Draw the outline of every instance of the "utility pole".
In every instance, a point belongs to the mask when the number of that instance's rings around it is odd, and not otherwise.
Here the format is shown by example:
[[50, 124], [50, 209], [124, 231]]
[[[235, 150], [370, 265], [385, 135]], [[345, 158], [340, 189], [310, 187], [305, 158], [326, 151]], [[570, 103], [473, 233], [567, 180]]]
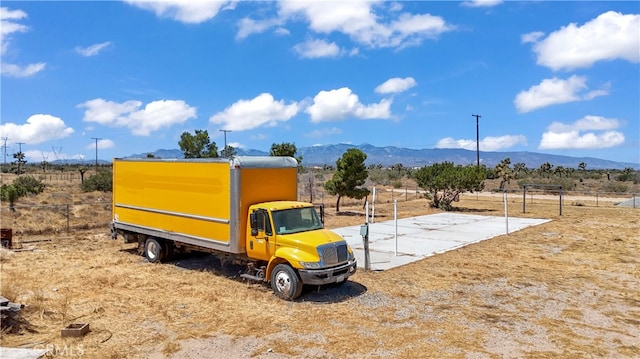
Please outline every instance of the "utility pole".
[[226, 156], [227, 152], [227, 136], [226, 138], [227, 132], [233, 132], [230, 130], [221, 129], [220, 132], [224, 132], [224, 147], [223, 152]]
[[7, 149], [7, 143], [8, 137], [2, 137], [3, 143], [3, 164], [6, 165]]
[[482, 116], [477, 114], [471, 114], [473, 115], [471, 116], [476, 118], [476, 133], [477, 161], [477, 166], [479, 169], [480, 164], [479, 145], [479, 118]]
[[91, 138], [95, 140], [95, 164], [96, 174], [98, 171], [98, 140], [102, 139], [100, 138]]

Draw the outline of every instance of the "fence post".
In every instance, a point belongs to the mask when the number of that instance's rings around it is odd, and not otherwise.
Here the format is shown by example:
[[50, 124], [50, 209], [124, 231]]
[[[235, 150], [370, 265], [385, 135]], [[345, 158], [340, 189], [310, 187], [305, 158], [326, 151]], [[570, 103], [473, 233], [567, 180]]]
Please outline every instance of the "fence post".
[[559, 204], [559, 215], [562, 215], [563, 195], [562, 187], [560, 187], [560, 191]]
[[600, 206], [599, 205], [599, 193], [600, 192], [596, 191], [596, 207]]
[[67, 227], [66, 229], [68, 233], [70, 230], [70, 205], [68, 204], [66, 204], [66, 209], [67, 223]]
[[636, 195], [638, 194], [634, 193], [633, 194], [633, 207], [635, 210], [636, 206]]

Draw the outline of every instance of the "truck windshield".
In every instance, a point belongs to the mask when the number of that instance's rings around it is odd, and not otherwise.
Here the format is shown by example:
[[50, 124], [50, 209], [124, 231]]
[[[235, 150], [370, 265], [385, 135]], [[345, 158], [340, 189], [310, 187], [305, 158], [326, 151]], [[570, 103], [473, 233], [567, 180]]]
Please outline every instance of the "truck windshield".
[[323, 226], [314, 207], [305, 207], [303, 208], [296, 208], [276, 211], [272, 212], [273, 220], [275, 228], [277, 234], [287, 234], [303, 232], [313, 230], [322, 229]]

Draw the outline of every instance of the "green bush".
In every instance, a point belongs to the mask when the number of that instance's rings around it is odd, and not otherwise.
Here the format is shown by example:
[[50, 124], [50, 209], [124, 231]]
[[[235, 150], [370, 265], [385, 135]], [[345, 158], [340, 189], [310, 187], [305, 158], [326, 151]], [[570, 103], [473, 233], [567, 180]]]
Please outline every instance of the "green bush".
[[20, 176], [14, 180], [13, 185], [17, 191], [20, 197], [24, 196], [28, 194], [38, 194], [44, 191], [45, 185], [44, 183], [32, 176]]
[[620, 182], [624, 182], [628, 181], [632, 182], [636, 185], [640, 180], [640, 173], [635, 173], [631, 172], [633, 173], [623, 173], [617, 176], [616, 180]]
[[9, 185], [3, 184], [0, 188], [0, 199], [5, 202], [9, 202], [9, 208], [13, 211], [15, 211], [14, 205], [17, 200], [20, 196], [14, 185]]
[[84, 181], [81, 185], [82, 190], [85, 192], [99, 191], [106, 192], [112, 192], [112, 172], [103, 170], [98, 172], [97, 174], [92, 175]]
[[626, 184], [613, 182], [608, 182], [604, 187], [604, 191], [606, 192], [610, 192], [621, 193], [627, 192], [628, 188]]

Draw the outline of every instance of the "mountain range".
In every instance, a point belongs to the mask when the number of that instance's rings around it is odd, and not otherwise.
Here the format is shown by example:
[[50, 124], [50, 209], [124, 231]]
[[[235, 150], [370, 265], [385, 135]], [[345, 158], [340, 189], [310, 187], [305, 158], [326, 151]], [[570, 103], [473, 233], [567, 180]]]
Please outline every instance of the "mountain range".
[[[420, 167], [446, 161], [462, 165], [475, 164], [478, 160], [476, 151], [460, 149], [411, 149], [392, 146], [379, 147], [368, 144], [357, 145], [345, 144], [332, 144], [298, 148], [297, 156], [302, 156], [302, 163], [306, 166], [314, 166], [333, 165], [349, 148], [356, 148], [362, 150], [367, 156], [366, 165], [379, 164], [386, 166], [401, 164], [405, 167]], [[506, 158], [510, 158], [512, 164], [523, 163], [530, 169], [539, 168], [543, 163], [547, 162], [554, 166], [562, 166], [568, 168], [578, 168], [579, 164], [583, 162], [587, 165], [586, 169], [623, 169], [629, 167], [640, 170], [640, 163], [621, 162], [588, 157], [576, 157], [530, 152], [486, 152], [480, 151], [480, 162], [490, 168], [496, 165]], [[183, 158], [183, 153], [178, 149], [160, 149], [152, 153], [155, 158]], [[268, 152], [252, 149], [246, 149], [236, 148], [237, 155], [244, 156], [269, 156]], [[146, 158], [149, 153], [129, 155], [128, 158]]]

